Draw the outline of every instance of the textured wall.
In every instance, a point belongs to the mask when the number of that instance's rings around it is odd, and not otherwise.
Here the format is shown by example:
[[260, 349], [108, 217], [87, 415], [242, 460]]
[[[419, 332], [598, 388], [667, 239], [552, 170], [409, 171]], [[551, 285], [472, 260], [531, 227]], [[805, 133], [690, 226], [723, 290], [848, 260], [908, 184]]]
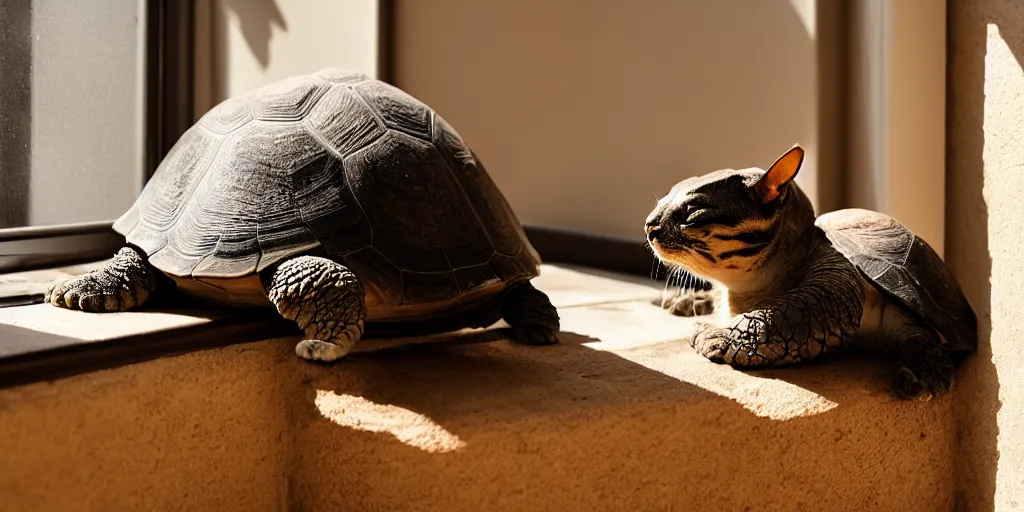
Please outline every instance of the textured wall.
[[1024, 508], [1024, 445], [1020, 437], [1024, 424], [1024, 324], [1018, 322], [1024, 303], [1024, 270], [1021, 263], [1022, 240], [1018, 233], [1024, 228], [1024, 78], [1020, 61], [1024, 56], [1024, 4], [1016, 0], [965, 0], [949, 2], [949, 94], [946, 258], [979, 314], [981, 348], [960, 372], [960, 389], [958, 393], [959, 455], [956, 462], [960, 501], [966, 510], [1007, 510]]
[[255, 351], [248, 346], [205, 351], [115, 370], [91, 373], [63, 380], [0, 391], [0, 479], [0, 509], [7, 511], [177, 510], [244, 510], [257, 511], [286, 510], [289, 456], [291, 451], [286, 412], [297, 391], [288, 374], [282, 374], [275, 362], [285, 357], [288, 344], [266, 344], [267, 349]]
[[[200, 352], [0, 391], [0, 509], [4, 512], [209, 511], [360, 511], [461, 512], [691, 510], [721, 511], [938, 512], [952, 509], [952, 427], [950, 402], [898, 404], [886, 388], [891, 369], [864, 360], [747, 375], [702, 359], [675, 338], [683, 321], [651, 306], [649, 296], [641, 301], [562, 308], [566, 331], [559, 345], [541, 348], [502, 342], [445, 348], [409, 349], [356, 355], [337, 365], [312, 365], [294, 356], [294, 340], [275, 340]], [[584, 304], [610, 286], [623, 294], [623, 284], [599, 280], [605, 287], [589, 292], [562, 286]], [[647, 330], [627, 329], [627, 318], [646, 318]]]

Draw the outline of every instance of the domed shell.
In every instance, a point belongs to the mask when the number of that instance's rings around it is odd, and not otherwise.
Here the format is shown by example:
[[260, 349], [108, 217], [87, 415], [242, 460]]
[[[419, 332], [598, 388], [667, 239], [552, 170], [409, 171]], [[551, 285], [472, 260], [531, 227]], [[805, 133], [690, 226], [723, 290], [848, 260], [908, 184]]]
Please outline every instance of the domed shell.
[[977, 347], [977, 319], [974, 311], [943, 261], [927, 242], [914, 234], [905, 226], [890, 216], [877, 212], [860, 209], [845, 209], [821, 215], [816, 222], [836, 249], [848, 259], [870, 280], [888, 295], [922, 318], [942, 335], [951, 350], [971, 351]]
[[540, 259], [526, 237], [518, 220], [475, 154], [464, 143], [455, 130], [426, 105], [397, 88], [361, 74], [334, 68], [290, 78], [223, 101], [206, 114], [175, 143], [134, 205], [114, 225], [114, 229], [147, 254], [152, 265], [173, 277], [228, 278], [251, 276], [286, 257], [317, 250], [353, 270], [384, 306], [436, 303], [477, 292], [496, 284], [526, 280], [538, 275]]

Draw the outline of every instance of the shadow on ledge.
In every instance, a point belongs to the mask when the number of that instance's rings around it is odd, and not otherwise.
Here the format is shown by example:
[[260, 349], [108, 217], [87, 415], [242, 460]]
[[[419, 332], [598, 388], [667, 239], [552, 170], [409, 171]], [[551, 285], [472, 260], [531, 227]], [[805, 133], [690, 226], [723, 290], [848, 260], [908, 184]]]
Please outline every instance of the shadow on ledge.
[[950, 509], [952, 502], [952, 402], [948, 399], [925, 403], [897, 402], [885, 388], [892, 369], [855, 357], [792, 369], [746, 374], [705, 360], [677, 341], [612, 352], [600, 349], [600, 339], [563, 331], [559, 346], [526, 347], [505, 341], [443, 348], [433, 346], [356, 355], [331, 368], [292, 362], [302, 379], [302, 398], [291, 411], [300, 456], [289, 500], [297, 507], [444, 510], [469, 509], [647, 509], [687, 503], [715, 505], [722, 509], [739, 510], [743, 507], [920, 510]]

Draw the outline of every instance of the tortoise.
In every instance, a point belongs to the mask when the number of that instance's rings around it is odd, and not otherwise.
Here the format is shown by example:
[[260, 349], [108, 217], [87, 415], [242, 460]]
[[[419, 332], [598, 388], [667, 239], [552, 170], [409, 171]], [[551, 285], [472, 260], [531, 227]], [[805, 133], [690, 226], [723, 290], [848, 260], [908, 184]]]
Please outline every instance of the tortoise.
[[507, 201], [475, 153], [446, 121], [427, 105], [393, 85], [344, 68], [327, 68], [290, 77], [222, 101], [186, 130], [164, 158], [134, 204], [112, 225], [126, 243], [104, 267], [50, 287], [45, 300], [55, 306], [91, 312], [125, 311], [141, 306], [152, 296], [173, 288], [211, 303], [242, 307], [273, 307], [283, 318], [294, 321], [305, 334], [294, 350], [303, 359], [330, 362], [345, 356], [373, 325], [390, 334], [415, 335], [489, 326], [504, 318], [514, 341], [531, 345], [556, 344], [560, 319], [548, 297], [530, 282], [539, 275], [541, 260]]
[[[798, 143], [776, 160], [767, 171], [758, 168], [718, 170], [678, 182], [647, 217], [645, 229], [649, 243], [661, 261], [681, 267], [712, 284], [709, 288], [672, 288], [661, 305], [682, 316], [714, 315], [710, 321], [699, 321], [691, 343], [698, 352], [713, 361], [743, 368], [792, 365], [855, 347], [898, 356], [903, 362], [893, 378], [892, 391], [900, 398], [925, 400], [946, 394], [951, 386], [955, 364], [977, 348], [977, 318], [974, 310], [940, 256], [927, 242], [890, 215], [861, 208], [840, 209], [816, 217], [812, 204], [794, 180], [803, 162], [804, 150]], [[727, 301], [727, 308], [717, 306]]]

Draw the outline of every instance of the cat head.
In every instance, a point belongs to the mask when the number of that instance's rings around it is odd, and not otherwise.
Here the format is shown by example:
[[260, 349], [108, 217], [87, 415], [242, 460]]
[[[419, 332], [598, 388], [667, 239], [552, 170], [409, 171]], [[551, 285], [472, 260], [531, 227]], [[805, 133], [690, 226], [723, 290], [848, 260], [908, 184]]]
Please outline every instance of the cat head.
[[814, 224], [814, 212], [811, 203], [794, 181], [804, 159], [804, 148], [796, 145], [776, 160], [767, 171], [757, 168], [720, 170], [678, 182], [659, 202], [647, 218], [645, 227], [649, 244], [661, 260], [671, 265], [682, 266], [694, 274], [729, 285], [764, 277], [755, 271], [762, 270], [776, 256], [780, 246], [793, 246], [779, 241], [798, 242]]

